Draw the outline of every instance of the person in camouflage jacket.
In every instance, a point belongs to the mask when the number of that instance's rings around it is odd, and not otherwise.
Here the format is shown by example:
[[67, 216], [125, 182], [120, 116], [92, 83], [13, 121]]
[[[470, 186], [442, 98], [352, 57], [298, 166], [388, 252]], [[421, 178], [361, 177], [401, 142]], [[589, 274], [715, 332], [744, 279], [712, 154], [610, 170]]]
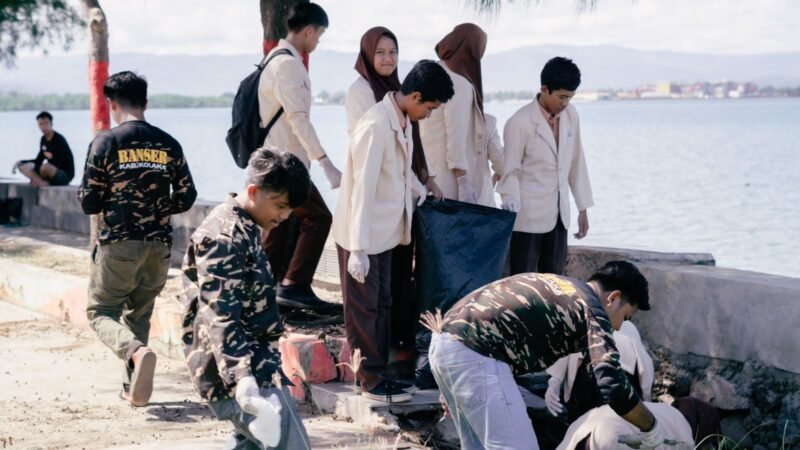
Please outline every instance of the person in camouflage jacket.
[[622, 261], [612, 261], [596, 272], [587, 283], [561, 276], [549, 274], [525, 273], [494, 282], [471, 293], [456, 303], [444, 317], [429, 316], [425, 322], [434, 332], [430, 348], [431, 367], [447, 407], [454, 417], [463, 449], [496, 448], [539, 449], [523, 400], [514, 379], [514, 375], [544, 370], [563, 356], [579, 352], [588, 360], [603, 399], [620, 415], [643, 431], [642, 440], [645, 446], [662, 442], [663, 438], [652, 414], [644, 407], [620, 365], [612, 332], [639, 310], [650, 310], [647, 281], [633, 264]]
[[197, 195], [189, 168], [180, 145], [173, 137], [145, 120], [144, 113], [147, 103], [147, 81], [133, 72], [120, 72], [109, 77], [104, 86], [104, 94], [108, 98], [111, 114], [118, 126], [98, 134], [90, 144], [82, 181], [78, 195], [84, 214], [100, 214], [102, 227], [92, 253], [87, 317], [98, 336], [126, 365], [121, 396], [135, 406], [146, 406], [152, 393], [156, 355], [147, 347], [152, 313], [156, 298], [165, 284], [170, 263], [172, 234], [170, 216], [191, 209]]
[[[182, 339], [190, 377], [197, 390], [219, 420], [231, 420], [235, 429], [232, 445], [237, 448], [309, 448], [307, 435], [286, 387], [288, 381], [280, 369], [280, 356], [276, 343], [284, 330], [276, 299], [275, 284], [261, 240], [261, 230], [269, 230], [288, 218], [292, 210], [306, 200], [311, 186], [308, 171], [298, 158], [288, 153], [263, 150], [255, 151], [249, 162], [245, 192], [230, 194], [224, 203], [214, 208], [191, 237], [182, 268], [185, 291]], [[277, 446], [259, 441], [258, 434], [250, 426], [260, 413], [264, 407], [281, 417], [271, 422], [279, 437]]]

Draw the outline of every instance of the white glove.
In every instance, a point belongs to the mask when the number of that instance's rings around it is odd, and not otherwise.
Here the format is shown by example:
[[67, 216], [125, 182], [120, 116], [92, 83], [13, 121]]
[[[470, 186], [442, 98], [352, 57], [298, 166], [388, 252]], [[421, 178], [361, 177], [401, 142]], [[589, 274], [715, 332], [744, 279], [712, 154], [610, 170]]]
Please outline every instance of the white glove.
[[623, 443], [632, 448], [643, 450], [648, 449], [653, 449], [657, 448], [665, 443], [663, 432], [658, 422], [655, 422], [650, 431], [620, 436], [618, 440], [619, 443]]
[[257, 409], [256, 418], [248, 426], [250, 433], [262, 444], [268, 448], [277, 447], [280, 441], [281, 435], [281, 403], [277, 396], [273, 393], [267, 398], [259, 397], [253, 399], [252, 403]]
[[558, 417], [563, 411], [563, 405], [560, 400], [560, 393], [562, 381], [555, 377], [551, 376], [548, 382], [548, 387], [545, 394], [545, 401], [547, 408], [551, 415]]
[[324, 157], [317, 160], [323, 170], [325, 175], [329, 182], [332, 189], [336, 189], [340, 187], [342, 174], [333, 164], [329, 157]]
[[519, 212], [519, 205], [517, 201], [513, 200], [508, 200], [510, 201], [504, 202], [501, 204], [501, 208], [504, 210], [512, 212]]
[[254, 376], [244, 376], [237, 382], [235, 392], [235, 400], [243, 411], [249, 414], [256, 415], [258, 410], [253, 401], [255, 399], [259, 399], [264, 400], [260, 394], [260, 390], [257, 382]]
[[363, 250], [352, 251], [348, 259], [347, 268], [349, 274], [357, 281], [363, 284], [369, 271], [370, 267], [369, 258]]
[[418, 199], [417, 206], [421, 206], [426, 200], [428, 192], [428, 189], [420, 182], [412, 183], [411, 189], [413, 194], [417, 195]]
[[477, 203], [477, 195], [472, 185], [471, 184], [467, 175], [464, 175], [457, 177], [458, 195], [458, 200], [462, 202], [473, 203], [473, 204]]
[[654, 418], [654, 422], [653, 426], [650, 431], [641, 433], [641, 444], [640, 449], [652, 449], [656, 448], [660, 446], [664, 443], [664, 435], [662, 430], [658, 422]]

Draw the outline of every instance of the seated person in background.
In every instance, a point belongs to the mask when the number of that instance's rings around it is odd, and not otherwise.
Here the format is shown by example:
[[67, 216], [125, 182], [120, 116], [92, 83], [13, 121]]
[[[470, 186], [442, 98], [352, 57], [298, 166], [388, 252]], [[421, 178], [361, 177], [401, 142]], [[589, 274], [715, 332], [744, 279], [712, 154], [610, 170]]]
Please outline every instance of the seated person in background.
[[26, 160], [15, 163], [12, 173], [19, 169], [22, 174], [29, 178], [33, 186], [38, 187], [51, 185], [58, 186], [68, 185], [74, 176], [74, 164], [71, 150], [65, 138], [53, 130], [52, 125], [53, 117], [49, 112], [43, 111], [37, 115], [38, 125], [43, 135], [40, 141], [39, 152], [34, 160]]

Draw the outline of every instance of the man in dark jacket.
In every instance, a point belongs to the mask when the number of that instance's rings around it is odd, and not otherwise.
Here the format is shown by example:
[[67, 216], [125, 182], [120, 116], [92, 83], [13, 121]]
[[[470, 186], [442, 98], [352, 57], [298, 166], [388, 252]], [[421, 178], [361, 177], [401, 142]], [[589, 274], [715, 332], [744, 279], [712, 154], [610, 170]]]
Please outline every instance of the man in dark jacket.
[[104, 94], [109, 99], [111, 114], [118, 126], [97, 135], [90, 145], [82, 182], [77, 194], [85, 214], [101, 214], [103, 226], [93, 250], [87, 316], [99, 339], [124, 361], [127, 369], [121, 396], [135, 406], [146, 406], [152, 392], [156, 355], [147, 346], [154, 303], [166, 282], [170, 261], [172, 234], [170, 216], [190, 210], [197, 195], [189, 168], [179, 143], [168, 134], [145, 121], [144, 114], [147, 102], [147, 81], [133, 72], [120, 72], [109, 77], [104, 86]]

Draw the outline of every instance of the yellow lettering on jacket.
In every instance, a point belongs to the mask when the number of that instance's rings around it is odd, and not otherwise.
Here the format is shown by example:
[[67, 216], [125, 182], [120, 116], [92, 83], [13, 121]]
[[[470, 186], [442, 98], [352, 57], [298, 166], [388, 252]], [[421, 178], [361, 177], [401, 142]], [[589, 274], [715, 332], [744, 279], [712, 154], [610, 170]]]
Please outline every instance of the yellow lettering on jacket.
[[119, 163], [128, 163], [129, 161], [128, 155], [126, 150], [119, 150], [118, 153], [118, 157]]

